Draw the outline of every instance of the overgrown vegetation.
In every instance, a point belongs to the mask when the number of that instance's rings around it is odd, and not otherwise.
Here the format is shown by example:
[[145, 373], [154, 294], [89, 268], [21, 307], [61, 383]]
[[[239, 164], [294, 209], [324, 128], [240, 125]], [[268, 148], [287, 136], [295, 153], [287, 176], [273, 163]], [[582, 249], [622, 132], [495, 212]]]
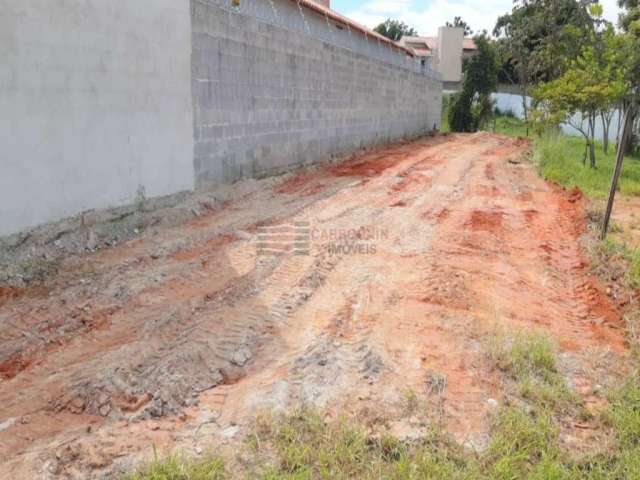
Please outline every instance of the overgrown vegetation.
[[[611, 238], [608, 238], [594, 245], [591, 252], [595, 269], [601, 265], [610, 269], [606, 272], [597, 272], [602, 279], [613, 281], [621, 281], [626, 288], [633, 289], [640, 288], [640, 248], [633, 248], [624, 243]], [[607, 278], [608, 273], [612, 278]], [[615, 266], [621, 266], [621, 268], [615, 268]]]
[[486, 127], [493, 113], [493, 104], [490, 96], [497, 86], [498, 65], [496, 52], [486, 36], [482, 34], [474, 38], [478, 52], [466, 62], [462, 90], [451, 98], [448, 113], [448, 124], [450, 129], [455, 132], [472, 132]]
[[[575, 112], [581, 114], [580, 120], [573, 125], [584, 135], [586, 143], [585, 157], [589, 157], [592, 168], [596, 165], [594, 142], [596, 121], [601, 120], [605, 133], [605, 151], [608, 150], [608, 133], [614, 108], [628, 112], [637, 125], [634, 130], [638, 131], [638, 104], [640, 100], [640, 9], [637, 0], [622, 0], [618, 2], [623, 11], [620, 17], [620, 29], [615, 30], [613, 25], [602, 18], [602, 6], [595, 0], [557, 0], [552, 2], [541, 0], [516, 0], [511, 11], [498, 19], [494, 32], [497, 38], [496, 47], [501, 60], [500, 81], [517, 85], [522, 96], [522, 106], [527, 130], [531, 119], [547, 127], [556, 127], [563, 121], [573, 121]], [[533, 96], [534, 115], [530, 115], [527, 98]], [[629, 152], [633, 140], [623, 148]]]
[[526, 136], [526, 130], [525, 123], [512, 114], [505, 114], [496, 109], [493, 128], [495, 132], [514, 137], [522, 137]]
[[[597, 168], [584, 167], [581, 163], [584, 147], [579, 138], [558, 134], [546, 134], [534, 140], [534, 161], [542, 176], [548, 179], [570, 188], [577, 186], [589, 197], [598, 198], [606, 198], [609, 191], [613, 169], [615, 164], [615, 154], [611, 151], [607, 154], [601, 152]], [[624, 165], [618, 187], [623, 194], [632, 195], [640, 195], [640, 155], [636, 154], [628, 157]], [[596, 148], [600, 149], [600, 143], [596, 143]]]
[[510, 337], [499, 331], [492, 333], [492, 340], [489, 347], [489, 356], [494, 364], [516, 382], [519, 395], [536, 406], [546, 410], [562, 413], [580, 409], [582, 403], [568, 388], [556, 365], [555, 354], [555, 349], [548, 337], [536, 332], [527, 334], [520, 332]]

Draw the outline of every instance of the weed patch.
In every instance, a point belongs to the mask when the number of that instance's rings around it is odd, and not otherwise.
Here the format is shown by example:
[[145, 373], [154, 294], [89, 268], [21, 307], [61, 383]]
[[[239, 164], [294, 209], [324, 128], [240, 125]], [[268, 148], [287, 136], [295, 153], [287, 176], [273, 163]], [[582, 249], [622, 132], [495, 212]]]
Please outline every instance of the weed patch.
[[[334, 479], [450, 479], [461, 480], [484, 479], [519, 479], [616, 480], [640, 478], [640, 382], [635, 374], [621, 388], [610, 395], [611, 406], [604, 416], [604, 423], [615, 432], [616, 449], [574, 461], [560, 445], [558, 428], [549, 409], [506, 406], [499, 410], [493, 419], [490, 442], [486, 450], [479, 454], [461, 447], [436, 427], [419, 439], [410, 441], [401, 440], [385, 432], [375, 433], [354, 418], [341, 418], [326, 422], [319, 411], [304, 406], [279, 417], [264, 417], [257, 421], [254, 434], [249, 437], [253, 458], [246, 470], [229, 474], [221, 460], [213, 457], [195, 462], [176, 455], [154, 462], [141, 472], [125, 477], [126, 480], [187, 480], [239, 478], [259, 478], [265, 480]], [[524, 354], [524, 366], [517, 359], [518, 372], [547, 372], [550, 366], [546, 359], [541, 361], [534, 355]]]
[[503, 331], [498, 331], [492, 336], [488, 350], [490, 359], [495, 366], [516, 382], [519, 395], [536, 406], [564, 413], [568, 413], [574, 406], [581, 406], [580, 399], [575, 396], [567, 386], [562, 376], [557, 370], [554, 346], [548, 337], [540, 333], [529, 333], [519, 332], [509, 337]]
[[640, 249], [629, 247], [626, 243], [620, 242], [609, 237], [602, 241], [597, 242], [590, 248], [590, 253], [592, 268], [597, 275], [606, 281], [622, 281], [625, 288], [634, 289], [640, 288]]
[[558, 432], [550, 415], [545, 411], [534, 415], [526, 413], [523, 409], [514, 407], [506, 407], [497, 415], [492, 433], [492, 439], [483, 461], [485, 465], [484, 469], [490, 478], [510, 479], [515, 478], [554, 478], [546, 476], [539, 477], [542, 473], [546, 474], [551, 471], [564, 472], [565, 468], [559, 461]]
[[[377, 429], [354, 417], [342, 417], [328, 421], [318, 409], [302, 406], [287, 414], [258, 416], [253, 432], [246, 440], [249, 455], [236, 472], [229, 473], [220, 459], [216, 457], [195, 461], [176, 456], [152, 463], [148, 468], [125, 479], [130, 480], [186, 480], [238, 478], [259, 478], [265, 480], [338, 479], [444, 479], [520, 479], [612, 480], [640, 478], [640, 380], [637, 374], [632, 375], [622, 387], [608, 395], [610, 406], [602, 415], [600, 425], [613, 434], [614, 446], [608, 445], [598, 454], [576, 459], [561, 445], [558, 418], [568, 414], [583, 414], [582, 401], [568, 388], [557, 366], [555, 345], [542, 333], [520, 332], [508, 334], [498, 329], [489, 339], [487, 350], [490, 359], [517, 387], [520, 400], [508, 402], [493, 415], [488, 446], [480, 452], [462, 447], [435, 424], [429, 425], [426, 433], [419, 439], [403, 440], [392, 435], [383, 427]], [[413, 391], [407, 389], [401, 407], [403, 416], [423, 408]]]
[[148, 465], [143, 467], [138, 472], [125, 476], [122, 480], [224, 480], [228, 478], [224, 463], [221, 459], [213, 456], [197, 460], [178, 454], [175, 454], [159, 460], [158, 458]]

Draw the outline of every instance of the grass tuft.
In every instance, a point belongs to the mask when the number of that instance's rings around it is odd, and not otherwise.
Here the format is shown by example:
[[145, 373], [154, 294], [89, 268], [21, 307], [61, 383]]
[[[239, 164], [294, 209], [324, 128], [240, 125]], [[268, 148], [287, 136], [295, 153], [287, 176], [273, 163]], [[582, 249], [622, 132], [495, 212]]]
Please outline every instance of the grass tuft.
[[597, 275], [607, 281], [615, 281], [622, 280], [625, 287], [632, 289], [640, 288], [640, 249], [630, 247], [625, 243], [609, 237], [604, 240], [596, 243], [590, 248], [590, 253], [592, 268]]
[[[153, 463], [143, 470], [124, 478], [128, 480], [221, 480], [227, 478], [259, 478], [265, 480], [340, 479], [401, 479], [510, 480], [524, 478], [532, 480], [563, 479], [619, 480], [640, 478], [640, 378], [633, 374], [621, 388], [610, 395], [610, 407], [603, 419], [615, 435], [617, 445], [593, 456], [575, 460], [564, 450], [559, 439], [559, 429], [550, 410], [536, 405], [532, 408], [511, 405], [500, 408], [493, 420], [488, 447], [480, 454], [464, 449], [435, 427], [429, 430], [421, 439], [401, 440], [385, 432], [376, 434], [354, 419], [343, 418], [327, 422], [316, 409], [300, 407], [286, 416], [263, 418], [257, 422], [251, 449], [255, 459], [234, 475], [226, 473], [222, 460], [215, 457], [195, 461], [175, 455]], [[538, 339], [524, 344], [536, 346], [529, 351], [513, 355], [513, 371], [526, 375], [543, 375], [556, 369], [548, 358], [548, 345]], [[509, 351], [519, 352], [519, 347]]]
[[558, 441], [558, 429], [554, 426], [551, 416], [545, 411], [538, 414], [528, 414], [523, 409], [514, 407], [506, 407], [497, 416], [492, 433], [492, 439], [484, 459], [490, 478], [508, 479], [517, 478], [532, 478], [532, 474], [536, 473], [533, 478], [538, 477], [542, 473], [553, 471], [564, 472], [565, 468], [558, 460], [559, 452]]
[[556, 363], [555, 347], [547, 336], [538, 332], [518, 332], [510, 336], [499, 330], [491, 336], [491, 340], [488, 350], [489, 357], [493, 364], [517, 383], [520, 396], [535, 406], [553, 410], [559, 413], [567, 413], [576, 407], [582, 408], [582, 402], [568, 387], [562, 376], [558, 371]]
[[124, 480], [223, 480], [228, 478], [224, 463], [220, 458], [212, 456], [197, 460], [178, 454], [174, 454], [162, 459], [157, 458], [153, 462], [134, 473], [124, 477]]
[[620, 447], [625, 450], [635, 450], [640, 448], [640, 380], [637, 372], [629, 377], [621, 388], [612, 394], [609, 399], [610, 403], [610, 410], [605, 414], [605, 419], [615, 430]]

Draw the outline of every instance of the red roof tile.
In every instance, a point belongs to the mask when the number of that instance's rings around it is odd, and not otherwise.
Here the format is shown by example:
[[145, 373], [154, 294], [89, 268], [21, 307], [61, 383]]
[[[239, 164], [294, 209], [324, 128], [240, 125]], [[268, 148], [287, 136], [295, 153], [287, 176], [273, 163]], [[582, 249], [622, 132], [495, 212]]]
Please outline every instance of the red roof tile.
[[466, 50], [476, 50], [477, 48], [473, 39], [471, 38], [464, 38], [463, 41], [463, 49]]

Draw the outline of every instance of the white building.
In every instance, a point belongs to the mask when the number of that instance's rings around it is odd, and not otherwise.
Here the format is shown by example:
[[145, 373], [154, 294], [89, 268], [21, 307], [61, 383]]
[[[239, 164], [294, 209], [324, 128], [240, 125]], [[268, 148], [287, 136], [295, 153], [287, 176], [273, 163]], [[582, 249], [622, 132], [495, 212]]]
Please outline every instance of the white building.
[[444, 84], [444, 89], [454, 90], [458, 88], [462, 79], [462, 71], [463, 61], [475, 54], [477, 48], [473, 39], [464, 37], [464, 28], [452, 27], [439, 27], [437, 36], [404, 36], [397, 43], [414, 51], [415, 54], [427, 68], [441, 73]]

